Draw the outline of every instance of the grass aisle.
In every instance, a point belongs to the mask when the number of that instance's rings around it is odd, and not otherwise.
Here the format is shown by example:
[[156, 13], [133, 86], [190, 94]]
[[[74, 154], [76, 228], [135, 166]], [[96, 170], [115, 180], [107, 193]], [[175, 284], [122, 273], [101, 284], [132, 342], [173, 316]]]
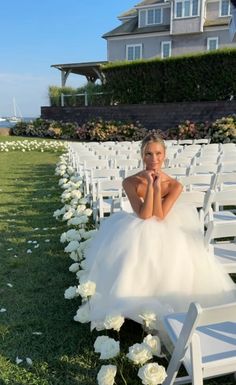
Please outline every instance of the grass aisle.
[[[72, 320], [77, 308], [76, 302], [64, 300], [64, 290], [71, 285], [73, 278], [72, 274], [68, 271], [69, 261], [59, 241], [60, 234], [64, 231], [65, 225], [58, 222], [52, 217], [54, 210], [61, 207], [60, 196], [61, 191], [58, 185], [58, 178], [54, 176], [55, 164], [58, 159], [58, 155], [54, 153], [43, 153], [37, 152], [25, 153], [11, 151], [7, 153], [0, 153], [0, 285], [0, 309], [5, 308], [6, 312], [0, 312], [0, 385], [54, 385], [58, 384], [78, 385], [87, 385], [96, 383], [96, 359], [93, 352], [93, 341], [87, 325], [79, 325]], [[26, 363], [26, 356], [33, 360], [33, 367]], [[17, 356], [24, 361], [18, 365], [16, 363]], [[26, 253], [30, 248], [33, 253]], [[27, 243], [32, 240], [36, 243]], [[43, 334], [34, 334], [36, 331]]]

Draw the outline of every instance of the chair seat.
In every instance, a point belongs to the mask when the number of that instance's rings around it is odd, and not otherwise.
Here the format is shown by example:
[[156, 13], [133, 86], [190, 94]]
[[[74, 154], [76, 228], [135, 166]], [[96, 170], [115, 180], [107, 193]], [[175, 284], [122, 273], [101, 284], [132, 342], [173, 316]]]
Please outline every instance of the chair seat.
[[219, 243], [214, 244], [214, 254], [227, 272], [230, 273], [236, 273], [236, 243], [230, 242], [221, 242], [223, 243], [217, 242]]
[[[198, 335], [200, 342], [202, 357], [203, 377], [205, 378], [216, 375], [225, 374], [226, 372], [225, 366], [227, 368], [227, 372], [232, 373], [236, 368], [236, 313], [235, 316], [235, 322], [223, 322], [205, 326], [201, 326], [196, 329], [196, 334]], [[175, 313], [165, 317], [164, 325], [174, 345], [179, 337], [182, 327], [186, 317], [186, 313]], [[189, 374], [191, 374], [190, 352], [188, 348], [183, 362]]]
[[219, 223], [223, 221], [235, 221], [236, 223], [236, 214], [235, 216], [233, 212], [226, 210], [228, 211], [224, 211], [218, 211], [213, 213], [213, 218], [214, 222], [219, 222]]

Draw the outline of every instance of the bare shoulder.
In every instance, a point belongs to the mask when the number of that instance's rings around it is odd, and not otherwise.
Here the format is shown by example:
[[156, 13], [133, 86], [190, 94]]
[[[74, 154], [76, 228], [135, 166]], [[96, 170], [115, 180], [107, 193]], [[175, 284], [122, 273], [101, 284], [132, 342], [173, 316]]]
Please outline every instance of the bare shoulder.
[[141, 173], [136, 173], [138, 174], [135, 174], [126, 178], [123, 180], [122, 184], [124, 188], [124, 189], [132, 187], [137, 188], [137, 187], [141, 182], [142, 180]]
[[181, 183], [175, 179], [168, 175], [164, 173], [163, 174], [162, 179], [164, 183], [166, 183], [168, 186], [169, 192], [171, 192], [175, 191], [181, 193], [181, 192], [183, 189], [183, 187]]
[[173, 191], [178, 192], [179, 194], [181, 193], [183, 189], [183, 185], [178, 181], [175, 179], [171, 178], [170, 185], [170, 190]]

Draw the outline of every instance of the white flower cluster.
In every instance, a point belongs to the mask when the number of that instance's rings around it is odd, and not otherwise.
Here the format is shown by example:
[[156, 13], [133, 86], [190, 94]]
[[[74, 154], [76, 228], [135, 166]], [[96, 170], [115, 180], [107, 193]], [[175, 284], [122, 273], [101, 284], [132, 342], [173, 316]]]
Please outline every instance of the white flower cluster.
[[61, 141], [51, 140], [40, 140], [40, 141], [36, 139], [31, 140], [25, 139], [27, 140], [17, 141], [11, 141], [1, 142], [0, 145], [0, 152], [19, 151], [23, 152], [36, 151], [43, 152], [48, 151], [55, 152], [63, 150], [67, 147], [67, 143]]

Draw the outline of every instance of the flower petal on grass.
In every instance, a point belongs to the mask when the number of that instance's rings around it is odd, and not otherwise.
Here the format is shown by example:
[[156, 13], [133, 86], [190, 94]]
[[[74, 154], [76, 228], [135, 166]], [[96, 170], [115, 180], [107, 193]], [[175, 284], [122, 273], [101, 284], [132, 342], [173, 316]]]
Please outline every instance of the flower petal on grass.
[[5, 308], [1, 308], [0, 311], [0, 313], [3, 313], [7, 311]]
[[27, 357], [26, 356], [26, 361], [28, 365], [32, 366], [33, 364], [33, 362], [31, 358]]
[[17, 355], [16, 359], [16, 363], [17, 365], [23, 362], [23, 359], [20, 359]]

